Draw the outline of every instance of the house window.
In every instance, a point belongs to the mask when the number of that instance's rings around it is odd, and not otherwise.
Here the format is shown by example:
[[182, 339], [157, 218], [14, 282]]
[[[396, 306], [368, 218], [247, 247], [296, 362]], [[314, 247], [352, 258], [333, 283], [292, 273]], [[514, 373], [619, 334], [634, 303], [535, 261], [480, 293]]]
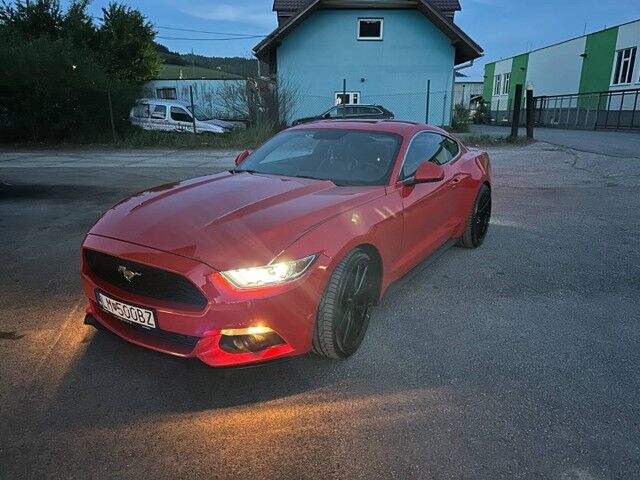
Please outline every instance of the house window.
[[335, 92], [335, 105], [354, 105], [360, 103], [360, 92]]
[[160, 88], [156, 89], [156, 94], [157, 98], [164, 99], [177, 99], [177, 95], [176, 88]]
[[635, 63], [637, 46], [618, 51], [614, 69], [612, 85], [629, 84], [632, 82], [633, 74]]
[[510, 79], [510, 73], [506, 73], [503, 75], [503, 79], [502, 94], [504, 94], [505, 95], [509, 93]]
[[502, 75], [495, 75], [494, 80], [494, 95], [500, 95], [502, 90], [501, 89], [501, 83]]
[[383, 36], [383, 19], [379, 18], [359, 18], [358, 21], [358, 40], [382, 40]]

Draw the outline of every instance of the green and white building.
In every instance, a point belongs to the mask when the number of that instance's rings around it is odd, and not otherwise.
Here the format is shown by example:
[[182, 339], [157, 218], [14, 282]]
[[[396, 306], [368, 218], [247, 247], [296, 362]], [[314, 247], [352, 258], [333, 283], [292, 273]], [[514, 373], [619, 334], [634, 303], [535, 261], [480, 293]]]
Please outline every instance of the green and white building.
[[490, 103], [496, 123], [505, 123], [513, 106], [516, 84], [532, 89], [537, 100], [538, 114], [543, 123], [560, 125], [593, 127], [599, 113], [604, 120], [604, 111], [615, 112], [609, 121], [628, 123], [631, 114], [635, 116], [635, 127], [640, 126], [640, 100], [637, 93], [640, 88], [640, 19], [505, 59], [489, 63], [485, 67], [483, 97], [485, 102]]

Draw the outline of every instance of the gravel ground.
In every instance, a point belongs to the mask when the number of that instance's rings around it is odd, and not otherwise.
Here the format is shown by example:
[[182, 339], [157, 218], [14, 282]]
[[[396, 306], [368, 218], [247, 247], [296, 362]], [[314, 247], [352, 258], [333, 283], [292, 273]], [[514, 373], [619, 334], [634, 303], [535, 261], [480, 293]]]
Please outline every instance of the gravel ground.
[[84, 304], [78, 279], [79, 245], [85, 232], [105, 209], [127, 194], [165, 182], [201, 175], [228, 167], [236, 152], [122, 151], [0, 152], [0, 279], [0, 478], [336, 478], [612, 479], [640, 477], [640, 313], [640, 161], [640, 135], [633, 146], [608, 157], [604, 148], [584, 152], [546, 143], [493, 149], [495, 213], [486, 243], [476, 251], [450, 249], [399, 284], [376, 310], [362, 349], [348, 361], [335, 363], [310, 356], [259, 368], [221, 371], [140, 348], [82, 325]]

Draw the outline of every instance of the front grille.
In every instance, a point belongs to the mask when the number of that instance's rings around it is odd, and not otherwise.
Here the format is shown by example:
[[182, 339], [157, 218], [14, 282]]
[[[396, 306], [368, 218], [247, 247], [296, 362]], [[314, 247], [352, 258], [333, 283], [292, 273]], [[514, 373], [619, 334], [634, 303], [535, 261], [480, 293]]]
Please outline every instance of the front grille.
[[[206, 305], [207, 301], [202, 292], [186, 278], [174, 273], [116, 257], [89, 249], [84, 249], [84, 260], [92, 273], [102, 280], [122, 290], [144, 297], [185, 304], [202, 308]], [[139, 274], [130, 281], [126, 279], [121, 271], [121, 267]]]
[[189, 347], [193, 350], [200, 338], [192, 336], [175, 333], [160, 329], [161, 328], [149, 329], [133, 324], [128, 324], [133, 328], [141, 333], [150, 337], [155, 337], [159, 339]]
[[[128, 328], [148, 337], [152, 337], [169, 342], [187, 347], [191, 350], [195, 347], [200, 338], [198, 337], [175, 333], [160, 329], [161, 328], [149, 329], [145, 328], [139, 325], [127, 322], [122, 322], [115, 317], [105, 312], [104, 315], [114, 319], [114, 321], [119, 323], [121, 329], [124, 324]], [[105, 327], [90, 314], [85, 317], [85, 324], [91, 325], [100, 330], [111, 333], [111, 331]]]

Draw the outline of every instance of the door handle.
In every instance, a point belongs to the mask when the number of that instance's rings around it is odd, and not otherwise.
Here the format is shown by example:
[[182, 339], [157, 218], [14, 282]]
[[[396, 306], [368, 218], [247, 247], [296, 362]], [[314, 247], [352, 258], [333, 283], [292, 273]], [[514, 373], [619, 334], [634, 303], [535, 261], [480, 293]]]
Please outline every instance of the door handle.
[[451, 187], [454, 188], [458, 186], [462, 181], [464, 178], [464, 176], [462, 175], [455, 175], [451, 180]]

